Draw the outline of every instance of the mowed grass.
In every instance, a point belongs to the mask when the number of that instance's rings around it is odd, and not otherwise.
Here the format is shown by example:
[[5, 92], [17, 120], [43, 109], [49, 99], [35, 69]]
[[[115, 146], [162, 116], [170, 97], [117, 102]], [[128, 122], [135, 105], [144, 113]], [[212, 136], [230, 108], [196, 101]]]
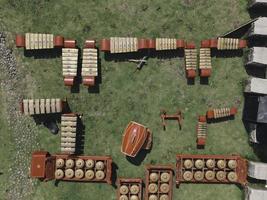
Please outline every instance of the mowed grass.
[[[175, 164], [175, 154], [180, 153], [207, 154], [229, 154], [236, 153], [250, 159], [257, 159], [248, 143], [248, 137], [241, 120], [243, 104], [242, 82], [247, 76], [243, 66], [243, 61], [241, 57], [227, 58], [212, 58], [213, 72], [208, 85], [200, 85], [198, 77], [194, 85], [187, 85], [184, 73], [183, 58], [165, 59], [151, 58], [141, 71], [135, 72], [136, 65], [132, 63], [109, 61], [105, 61], [104, 54], [100, 53], [102, 81], [99, 93], [88, 93], [87, 88], [81, 85], [79, 93], [72, 93], [63, 85], [61, 59], [57, 57], [49, 59], [45, 58], [24, 57], [23, 50], [14, 49], [19, 63], [19, 70], [23, 71], [28, 84], [23, 92], [25, 97], [32, 98], [42, 98], [67, 97], [72, 111], [84, 114], [82, 120], [85, 126], [85, 140], [84, 155], [111, 155], [118, 168], [117, 173], [118, 177], [144, 177], [144, 165], [149, 164]], [[8, 31], [12, 33], [39, 32], [59, 34], [69, 38], [76, 38], [81, 48], [85, 39], [90, 38], [99, 39], [112, 36], [163, 37], [174, 37], [194, 41], [198, 44], [203, 39], [215, 37], [248, 20], [249, 16], [246, 10], [247, 0], [197, 0], [164, 0], [146, 1], [138, 0], [134, 1], [116, 0], [90, 1], [82, 0], [78, 1], [62, 0], [53, 1], [11, 0], [0, 0], [0, 18]], [[103, 184], [60, 182], [57, 188], [52, 181], [46, 183], [38, 182], [30, 199], [64, 199], [111, 200], [116, 199], [115, 190], [112, 186]], [[144, 124], [152, 130], [154, 138], [152, 151], [145, 158], [139, 166], [131, 164], [120, 151], [122, 133], [127, 124], [131, 120]], [[211, 198], [215, 200], [243, 199], [243, 191], [234, 185], [204, 185], [182, 184], [179, 189], [174, 189], [174, 199], [205, 200]], [[195, 131], [198, 115], [204, 114], [209, 107], [223, 107], [238, 106], [238, 116], [233, 120], [209, 125], [207, 144], [205, 150], [197, 150], [195, 142]], [[60, 140], [60, 135], [52, 135], [44, 126], [38, 126], [39, 141], [41, 148], [52, 153], [59, 152]], [[171, 113], [181, 109], [184, 115], [183, 129], [179, 131], [177, 123], [173, 121], [167, 121], [167, 130], [163, 132], [159, 114], [162, 107]], [[6, 165], [10, 164], [5, 154]], [[1, 125], [6, 122], [1, 119]]]

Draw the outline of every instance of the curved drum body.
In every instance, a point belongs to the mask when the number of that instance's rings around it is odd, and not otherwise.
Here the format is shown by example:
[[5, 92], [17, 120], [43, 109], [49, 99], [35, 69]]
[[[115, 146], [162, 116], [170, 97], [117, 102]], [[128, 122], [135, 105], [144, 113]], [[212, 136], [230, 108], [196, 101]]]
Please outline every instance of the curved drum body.
[[152, 138], [152, 134], [144, 125], [131, 121], [127, 126], [123, 134], [121, 150], [122, 153], [126, 155], [131, 157], [135, 157], [142, 148], [146, 149], [150, 149], [151, 148]]

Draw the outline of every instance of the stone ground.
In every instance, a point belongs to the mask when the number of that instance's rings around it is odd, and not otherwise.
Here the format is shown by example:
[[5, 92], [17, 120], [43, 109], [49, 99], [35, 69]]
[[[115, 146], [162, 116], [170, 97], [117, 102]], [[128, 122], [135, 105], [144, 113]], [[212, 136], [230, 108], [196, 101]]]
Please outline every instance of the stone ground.
[[1, 75], [5, 78], [1, 78], [1, 92], [4, 99], [4, 110], [12, 136], [14, 152], [13, 157], [9, 159], [13, 161], [9, 163], [13, 165], [10, 165], [8, 169], [9, 178], [7, 184], [8, 184], [7, 195], [5, 198], [15, 200], [27, 199], [27, 196], [31, 194], [33, 189], [34, 182], [29, 177], [29, 160], [32, 150], [38, 148], [38, 144], [36, 140], [37, 133], [35, 126], [31, 120], [21, 115], [19, 111], [18, 106], [16, 106], [22, 97], [22, 92], [20, 83], [23, 76], [17, 66], [15, 57], [10, 49], [8, 48], [6, 43], [7, 33], [0, 32], [0, 65]]

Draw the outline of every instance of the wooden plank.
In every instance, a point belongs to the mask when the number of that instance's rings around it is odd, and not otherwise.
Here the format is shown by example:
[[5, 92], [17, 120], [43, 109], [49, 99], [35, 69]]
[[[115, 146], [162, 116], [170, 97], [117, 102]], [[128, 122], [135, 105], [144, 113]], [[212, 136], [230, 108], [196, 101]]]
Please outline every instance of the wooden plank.
[[33, 33], [31, 35], [31, 48], [34, 49], [38, 49], [36, 48], [35, 47], [35, 35], [37, 34]]
[[62, 57], [62, 61], [76, 61], [77, 63], [78, 57], [74, 55], [71, 56], [64, 56]]
[[98, 71], [97, 70], [89, 69], [88, 71], [84, 71], [82, 72], [82, 76], [98, 76]]
[[27, 115], [29, 114], [29, 108], [28, 103], [28, 99], [24, 99], [23, 102], [23, 106], [24, 114]]
[[77, 116], [61, 116], [61, 121], [77, 121]]
[[28, 49], [31, 50], [32, 48], [32, 42], [31, 39], [32, 41], [32, 36], [31, 35], [33, 34], [29, 33], [28, 36], [28, 40], [29, 44]]
[[97, 55], [98, 50], [95, 48], [87, 48], [83, 49], [83, 52], [86, 53], [96, 53]]
[[159, 38], [156, 38], [156, 50], [157, 50], [161, 49], [159, 47]]
[[78, 49], [74, 48], [62, 48], [62, 53], [74, 53], [78, 54]]
[[74, 153], [75, 152], [75, 148], [73, 148], [61, 147], [61, 152]]
[[239, 48], [239, 44], [240, 40], [238, 39], [236, 39], [236, 49], [238, 49]]
[[29, 114], [32, 115], [34, 114], [34, 102], [31, 98], [29, 101]]
[[51, 113], [51, 108], [50, 105], [51, 107], [50, 103], [50, 99], [46, 99], [45, 101], [46, 113]]
[[95, 68], [85, 68], [82, 70], [86, 72], [91, 71], [97, 71], [99, 69]]
[[98, 63], [98, 61], [97, 57], [93, 57], [91, 58], [87, 57], [89, 58], [83, 59], [82, 64], [90, 63], [90, 62], [94, 63]]
[[62, 56], [65, 57], [76, 57], [79, 55], [77, 53], [71, 52], [62, 52]]
[[110, 52], [113, 53], [114, 51], [114, 38], [112, 36], [110, 39]]
[[52, 34], [50, 34], [50, 48], [54, 48], [54, 35]]
[[123, 47], [122, 47], [124, 52], [129, 52], [127, 46], [128, 46], [127, 41], [128, 43], [128, 38], [125, 38], [123, 43]]
[[78, 56], [78, 49], [67, 48], [63, 48], [62, 51], [62, 70], [63, 76], [77, 76], [77, 72]]
[[35, 49], [34, 39], [34, 35], [36, 34], [31, 33], [30, 36], [30, 49]]
[[74, 137], [61, 137], [61, 142], [63, 143], [67, 142], [74, 143], [76, 142], [76, 138]]
[[217, 45], [217, 49], [220, 50], [221, 48], [221, 38], [218, 38]]
[[98, 62], [98, 60], [83, 60], [83, 64], [97, 64]]
[[119, 48], [118, 44], [119, 38], [115, 37], [114, 40], [114, 53], [118, 53], [118, 48]]
[[47, 41], [47, 35], [46, 34], [42, 34], [42, 48], [46, 49], [47, 48], [47, 44], [46, 39]]
[[55, 99], [52, 98], [51, 101], [51, 112], [54, 113], [56, 112], [56, 107], [55, 102], [56, 104]]
[[39, 99], [35, 99], [34, 105], [35, 107], [35, 114], [40, 114], [40, 106], [39, 103], [40, 105], [40, 100]]
[[99, 66], [95, 63], [92, 63], [88, 64], [83, 64], [83, 68], [96, 68]]
[[77, 145], [74, 143], [72, 143], [68, 142], [70, 143], [64, 142], [62, 143], [61, 141], [61, 147], [72, 147], [73, 148]]
[[42, 46], [43, 42], [42, 44], [43, 40], [43, 34], [38, 34], [38, 47], [39, 49], [43, 49], [43, 44]]
[[77, 73], [77, 68], [64, 68], [62, 69], [64, 74], [64, 72]]
[[89, 55], [83, 55], [83, 60], [98, 60], [98, 55], [96, 54], [91, 55], [93, 54]]
[[77, 70], [77, 65], [75, 64], [63, 64], [62, 67], [62, 69], [73, 69]]
[[61, 132], [76, 132], [76, 127], [61, 127]]
[[77, 124], [77, 122], [75, 121], [62, 121], [61, 124], [61, 126], [76, 126]]
[[27, 50], [30, 49], [30, 33], [26, 33], [25, 35], [25, 39], [26, 43], [25, 47]]
[[56, 112], [61, 112], [62, 110], [62, 103], [60, 99], [56, 99]]
[[98, 60], [98, 54], [96, 53], [86, 53], [88, 54], [83, 54], [83, 60], [93, 59], [94, 60]]
[[37, 33], [33, 34], [33, 39], [32, 37], [34, 45], [34, 49], [39, 49], [39, 44], [38, 37], [39, 39], [38, 35], [40, 34]]
[[66, 137], [76, 137], [76, 132], [61, 132], [61, 136]]
[[131, 39], [129, 36], [127, 39], [126, 37], [125, 48], [126, 50], [124, 51], [129, 52], [131, 51]]
[[40, 113], [43, 114], [45, 113], [45, 99], [40, 99]]
[[69, 65], [67, 64], [73, 65], [77, 65], [77, 61], [62, 61], [63, 66], [64, 65]]
[[124, 52], [123, 48], [124, 38], [119, 38], [118, 43], [118, 52], [120, 53]]
[[65, 72], [63, 72], [63, 76], [76, 76], [77, 74], [78, 73]]
[[136, 51], [134, 52], [138, 51], [138, 40], [135, 36], [134, 41], [134, 45], [133, 43], [134, 47], [134, 50], [132, 51]]
[[98, 60], [98, 55], [96, 54], [92, 54], [90, 55], [83, 55], [83, 61], [86, 60]]

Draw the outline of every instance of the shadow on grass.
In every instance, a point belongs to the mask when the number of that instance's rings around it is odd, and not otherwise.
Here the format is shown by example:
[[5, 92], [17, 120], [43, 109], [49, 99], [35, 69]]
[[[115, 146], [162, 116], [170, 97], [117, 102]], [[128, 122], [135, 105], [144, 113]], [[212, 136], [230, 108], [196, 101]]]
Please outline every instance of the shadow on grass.
[[266, 76], [266, 67], [260, 67], [253, 65], [245, 65], [245, 69], [248, 75], [255, 77], [261, 78], [265, 78]]
[[80, 91], [81, 78], [78, 76], [76, 77], [75, 77], [73, 86], [70, 87], [71, 94], [72, 93], [79, 93]]
[[251, 124], [251, 123], [243, 119], [242, 120], [243, 124], [245, 129], [248, 134], [250, 133], [252, 129]]
[[187, 85], [194, 85], [195, 83], [195, 78], [187, 78]]
[[207, 77], [200, 77], [200, 84], [203, 85], [209, 85], [209, 78]]
[[248, 46], [249, 48], [256, 47], [267, 47], [267, 36], [259, 35], [252, 35], [254, 36], [249, 36], [248, 39]]
[[248, 31], [251, 27], [252, 20], [250, 20], [250, 21], [237, 27], [235, 27], [231, 30], [223, 35], [222, 37], [233, 38], [241, 38], [246, 35]]
[[221, 50], [213, 49], [212, 52], [212, 56], [214, 56], [218, 58], [226, 58], [241, 57], [243, 56], [243, 51], [242, 49], [232, 50]]
[[235, 116], [226, 116], [228, 117], [224, 117], [215, 119], [207, 119], [207, 123], [210, 123], [208, 124], [213, 123], [218, 123], [226, 121], [233, 120], [235, 119]]
[[45, 127], [49, 129], [52, 134], [57, 134], [59, 131], [58, 125], [56, 125], [60, 122], [61, 118], [61, 113], [53, 113], [51, 114], [34, 115], [33, 114], [33, 118], [35, 122], [37, 125], [41, 125], [41, 124], [45, 126]]
[[[98, 57], [97, 64], [98, 62], [97, 76], [95, 78], [95, 85], [93, 86], [88, 87], [88, 92], [91, 93], [100, 93], [100, 85], [102, 82], [102, 70], [101, 63], [102, 65], [100, 57]], [[99, 55], [99, 49], [97, 49], [98, 55]]]
[[197, 149], [200, 150], [204, 150], [205, 149], [205, 145], [197, 145]]
[[27, 57], [34, 57], [34, 59], [49, 59], [54, 58], [61, 57], [62, 51], [62, 49], [60, 48], [55, 48], [51, 49], [42, 49], [28, 50], [24, 50], [24, 56]]
[[55, 180], [54, 182], [54, 186], [57, 187], [58, 187], [58, 186], [60, 182], [60, 180]]
[[[248, 139], [252, 148], [253, 148], [254, 153], [257, 155], [261, 162], [267, 162], [267, 134], [267, 124], [252, 123], [252, 122], [245, 120], [244, 119], [244, 113], [242, 121], [249, 138], [252, 131], [256, 129], [256, 138], [259, 143], [259, 144], [251, 142], [250, 139]], [[245, 109], [245, 105], [243, 108], [243, 113], [245, 112], [244, 109]]]
[[136, 157], [132, 157], [126, 156], [126, 159], [132, 164], [136, 166], [140, 166], [143, 161], [148, 153], [150, 153], [150, 152], [152, 148], [152, 146], [150, 150], [142, 149], [140, 151], [137, 155]]
[[80, 117], [78, 117], [77, 124], [76, 142], [76, 148], [75, 153], [79, 155], [84, 153], [84, 149], [85, 133], [85, 126], [82, 121]]
[[[252, 144], [252, 145], [254, 152], [259, 158], [261, 162], [265, 162], [266, 164], [267, 160], [267, 147], [266, 142], [264, 145], [264, 143], [262, 144]], [[266, 138], [266, 133], [265, 136]]]
[[112, 183], [112, 185], [116, 190], [117, 186], [116, 184], [117, 180], [117, 171], [119, 168], [117, 164], [113, 161], [112, 164], [112, 178], [111, 176]]
[[266, 181], [264, 180], [260, 180], [252, 178], [248, 176], [247, 179], [249, 183], [258, 184], [260, 184], [265, 185], [266, 183]]
[[167, 50], [163, 51], [149, 50], [140, 50], [137, 52], [119, 53], [113, 53], [105, 52], [104, 57], [106, 61], [117, 61], [115, 62], [127, 61], [130, 59], [141, 59], [145, 56], [147, 56], [151, 58], [166, 59], [168, 59], [180, 57], [184, 57], [184, 52], [182, 49], [178, 49], [176, 50]]
[[251, 18], [263, 17], [267, 17], [267, 11], [266, 13], [267, 7], [267, 6], [262, 4], [257, 6], [251, 7], [249, 7], [248, 10], [249, 14]]
[[72, 112], [70, 107], [68, 103], [67, 104], [67, 99], [65, 99], [64, 102], [63, 106], [62, 113], [50, 113], [51, 114], [44, 114], [34, 115], [32, 116], [36, 124], [38, 125], [42, 124], [50, 130], [53, 134], [57, 134], [59, 130], [57, 124], [61, 122], [61, 116], [63, 112], [64, 113], [70, 113]]

